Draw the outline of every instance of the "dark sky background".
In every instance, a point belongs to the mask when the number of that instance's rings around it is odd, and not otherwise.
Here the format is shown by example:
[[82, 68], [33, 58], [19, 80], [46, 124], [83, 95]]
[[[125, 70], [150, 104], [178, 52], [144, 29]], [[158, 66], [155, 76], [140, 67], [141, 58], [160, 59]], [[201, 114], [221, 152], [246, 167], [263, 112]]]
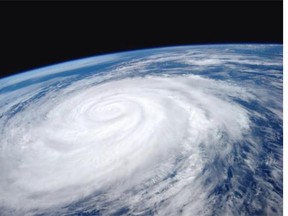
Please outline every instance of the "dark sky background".
[[63, 2], [38, 2], [33, 3], [21, 2], [0, 3], [0, 50], [1, 54], [0, 67], [0, 77], [69, 60], [107, 53], [144, 48], [179, 45], [194, 44], [229, 43], [283, 43], [283, 16], [282, 1], [268, 2], [251, 1], [237, 2], [233, 1], [215, 2], [202, 2], [133, 2], [101, 2], [88, 2], [84, 3], [74, 2], [67, 3]]

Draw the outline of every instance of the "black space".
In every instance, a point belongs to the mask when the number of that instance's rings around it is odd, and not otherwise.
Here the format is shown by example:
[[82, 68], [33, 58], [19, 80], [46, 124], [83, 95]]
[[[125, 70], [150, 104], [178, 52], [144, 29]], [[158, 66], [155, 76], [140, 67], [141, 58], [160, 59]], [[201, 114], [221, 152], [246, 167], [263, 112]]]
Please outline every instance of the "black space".
[[256, 1], [234, 2], [236, 1], [212, 2], [202, 2], [109, 2], [73, 2], [67, 3], [61, 2], [57, 3], [47, 2], [20, 2], [0, 3], [0, 46], [1, 58], [0, 65], [1, 77], [28, 70], [56, 63], [94, 55], [134, 49], [165, 46], [192, 44], [223, 43], [283, 43], [283, 2], [260, 2]]

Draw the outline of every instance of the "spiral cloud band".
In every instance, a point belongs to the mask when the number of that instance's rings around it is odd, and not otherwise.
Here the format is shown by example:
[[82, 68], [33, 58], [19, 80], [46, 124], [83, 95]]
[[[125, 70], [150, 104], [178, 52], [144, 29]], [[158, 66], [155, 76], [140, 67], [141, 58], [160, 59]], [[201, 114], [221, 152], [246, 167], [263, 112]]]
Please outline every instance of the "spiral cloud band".
[[[230, 46], [206, 48], [196, 47], [186, 47], [159, 49], [152, 53], [144, 51], [95, 57], [55, 66], [0, 80], [0, 127], [1, 131], [0, 160], [0, 215], [75, 215], [80, 212], [93, 215], [232, 215], [281, 214], [282, 210], [282, 112], [282, 68], [282, 56], [271, 56], [265, 59], [257, 54], [239, 54], [237, 50], [243, 51], [252, 50], [251, 45], [238, 45], [235, 50]], [[269, 50], [283, 48], [276, 45], [257, 45], [260, 54]], [[236, 77], [230, 73], [236, 70], [240, 74]], [[240, 75], [250, 75], [245, 79], [239, 79]], [[269, 70], [269, 77], [264, 75]]]

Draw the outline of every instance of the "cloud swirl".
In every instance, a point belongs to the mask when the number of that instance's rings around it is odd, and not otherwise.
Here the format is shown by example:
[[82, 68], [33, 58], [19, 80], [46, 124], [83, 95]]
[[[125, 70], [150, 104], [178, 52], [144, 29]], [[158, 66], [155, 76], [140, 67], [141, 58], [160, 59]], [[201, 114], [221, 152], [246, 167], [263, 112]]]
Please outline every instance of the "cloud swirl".
[[[188, 57], [186, 52], [186, 57], [175, 55], [157, 55], [128, 64], [120, 64], [112, 70], [90, 75], [81, 79], [70, 71], [68, 76], [54, 77], [30, 84], [22, 80], [23, 88], [10, 90], [3, 84], [0, 100], [1, 104], [0, 189], [0, 208], [4, 215], [69, 214], [69, 212], [92, 212], [107, 215], [120, 214], [147, 215], [151, 214], [168, 215], [210, 215], [218, 209], [216, 214], [237, 215], [255, 213], [281, 213], [281, 206], [282, 148], [272, 153], [262, 146], [263, 138], [261, 134], [269, 135], [267, 140], [277, 136], [270, 121], [272, 117], [275, 125], [281, 126], [281, 103], [272, 97], [273, 92], [278, 98], [281, 94], [258, 85], [242, 85], [228, 79], [216, 79], [196, 73], [141, 74], [139, 71], [154, 63], [175, 62], [197, 66], [196, 71], [212, 65], [226, 64], [235, 68], [230, 59], [223, 62], [226, 56], [218, 56], [206, 61], [199, 60], [199, 54]], [[261, 153], [265, 156], [265, 166], [259, 163]], [[261, 126], [262, 133], [255, 136], [255, 130]], [[252, 64], [254, 60], [246, 59], [245, 65]], [[266, 62], [270, 68], [278, 64]], [[265, 198], [254, 193], [267, 194]], [[133, 73], [136, 67], [138, 74]], [[260, 64], [254, 59], [255, 65]]]

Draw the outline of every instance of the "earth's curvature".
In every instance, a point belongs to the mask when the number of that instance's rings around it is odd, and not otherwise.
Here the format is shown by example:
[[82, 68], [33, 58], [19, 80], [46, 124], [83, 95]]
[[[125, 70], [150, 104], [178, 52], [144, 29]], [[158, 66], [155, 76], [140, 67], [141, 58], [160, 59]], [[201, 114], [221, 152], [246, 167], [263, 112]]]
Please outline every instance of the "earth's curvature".
[[282, 45], [263, 44], [186, 46], [162, 48], [112, 54], [78, 60], [39, 69], [0, 79], [0, 215], [177, 215], [282, 215], [283, 172], [282, 167], [282, 74]]

